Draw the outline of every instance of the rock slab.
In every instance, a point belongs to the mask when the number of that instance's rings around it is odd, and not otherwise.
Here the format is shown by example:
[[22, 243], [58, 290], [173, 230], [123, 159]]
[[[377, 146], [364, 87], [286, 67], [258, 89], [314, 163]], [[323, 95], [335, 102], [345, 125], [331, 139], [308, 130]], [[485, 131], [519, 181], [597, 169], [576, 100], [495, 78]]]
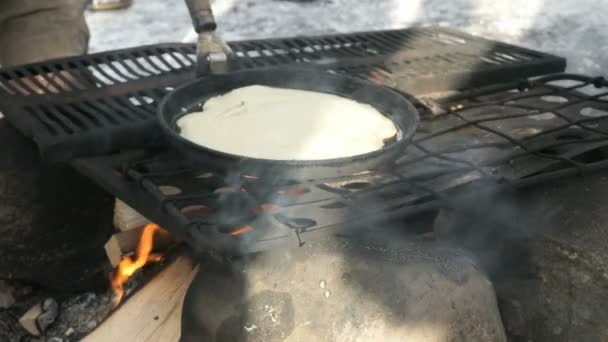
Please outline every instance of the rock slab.
[[251, 259], [231, 263], [204, 261], [186, 297], [183, 316], [182, 335], [184, 341], [347, 341], [507, 341], [491, 283], [479, 269], [474, 258], [463, 251], [426, 242], [391, 239], [376, 242], [362, 241], [346, 238], [331, 238], [324, 241], [309, 243], [295, 250], [270, 252]]

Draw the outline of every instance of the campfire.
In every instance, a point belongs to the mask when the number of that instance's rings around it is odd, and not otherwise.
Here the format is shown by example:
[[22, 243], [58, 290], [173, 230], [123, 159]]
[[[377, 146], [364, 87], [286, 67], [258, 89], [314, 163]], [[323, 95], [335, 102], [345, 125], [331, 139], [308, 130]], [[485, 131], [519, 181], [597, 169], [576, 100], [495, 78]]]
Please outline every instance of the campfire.
[[117, 268], [111, 281], [111, 287], [116, 297], [115, 300], [118, 306], [124, 295], [123, 285], [135, 272], [143, 267], [150, 262], [157, 262], [163, 260], [163, 255], [159, 253], [152, 253], [155, 235], [164, 235], [166, 239], [169, 237], [169, 233], [154, 223], [148, 223], [143, 229], [134, 257], [130, 256], [124, 256]]
[[[116, 197], [114, 232], [104, 231], [97, 274], [111, 275], [101, 289], [84, 289], [85, 294], [57, 293], [41, 288], [8, 291], [16, 303], [9, 310], [10, 337], [28, 335], [90, 341], [125, 340], [245, 340], [322, 339], [415, 340], [422, 336], [444, 340], [458, 334], [504, 341], [506, 337], [531, 340], [537, 330], [557, 336], [563, 332], [547, 323], [526, 291], [506, 291], [494, 276], [503, 255], [518, 251], [521, 233], [509, 235], [520, 210], [502, 196], [524, 186], [603, 167], [606, 157], [602, 128], [607, 111], [604, 79], [577, 75], [557, 75], [527, 78], [564, 70], [564, 59], [443, 29], [410, 29], [278, 40], [231, 43], [237, 70], [319, 61], [318, 66], [338, 80], [346, 74], [391, 87], [394, 97], [412, 104], [420, 118], [416, 131], [404, 142], [398, 134], [385, 140], [386, 145], [405, 144], [390, 160], [373, 160], [373, 168], [358, 168], [369, 160], [353, 158], [347, 163], [301, 163], [315, 172], [312, 177], [285, 177], [280, 173], [225, 169], [222, 157], [203, 164], [184, 149], [167, 144], [158, 147], [159, 128], [156, 121], [159, 102], [175, 87], [190, 80], [197, 56], [192, 45], [172, 44], [79, 57], [5, 71], [0, 79], [0, 102], [8, 120], [28, 138], [32, 138], [47, 160], [65, 162]], [[96, 84], [79, 83], [78, 91], [68, 88], [45, 89], [30, 79], [32, 73], [48, 72], [69, 82], [87, 69]], [[534, 292], [556, 282], [555, 268], [525, 280], [541, 282], [524, 288]], [[582, 253], [559, 247], [558, 252], [574, 264]], [[519, 265], [551, 259], [537, 254]], [[576, 318], [589, 323], [596, 314], [590, 311]], [[584, 289], [592, 284], [584, 275], [579, 286]], [[549, 297], [545, 306], [564, 301]], [[543, 326], [529, 328], [526, 318]], [[291, 172], [303, 165], [288, 162]], [[477, 249], [480, 240], [492, 248]], [[457, 209], [476, 214], [465, 218]], [[38, 281], [19, 274], [23, 281]], [[472, 325], [470, 317], [482, 317]], [[484, 217], [502, 218], [498, 223]]]

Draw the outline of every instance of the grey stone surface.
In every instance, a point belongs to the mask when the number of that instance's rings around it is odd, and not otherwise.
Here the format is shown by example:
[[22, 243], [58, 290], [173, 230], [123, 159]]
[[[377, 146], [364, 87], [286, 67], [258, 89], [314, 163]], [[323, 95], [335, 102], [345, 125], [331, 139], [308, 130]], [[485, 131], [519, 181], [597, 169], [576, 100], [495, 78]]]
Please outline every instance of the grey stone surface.
[[59, 313], [59, 306], [56, 300], [52, 298], [46, 298], [42, 303], [42, 312], [36, 320], [38, 328], [39, 328], [40, 332], [44, 334], [49, 327], [54, 323]]
[[307, 244], [294, 251], [277, 251], [234, 264], [231, 270], [224, 263], [204, 262], [185, 299], [183, 331], [184, 341], [421, 341], [507, 341], [497, 307], [492, 284], [476, 266], [476, 261], [468, 254], [460, 250], [440, 246], [427, 242], [395, 238], [390, 241], [364, 242], [341, 238], [334, 238]]
[[[608, 32], [605, 28], [608, 11], [608, 2], [601, 0], [590, 0], [583, 2], [572, 0], [551, 1], [547, 0], [409, 0], [378, 0], [370, 1], [348, 0], [319, 0], [311, 2], [298, 2], [271, 0], [216, 0], [213, 4], [219, 26], [219, 30], [226, 39], [239, 39], [331, 33], [406, 27], [414, 25], [436, 25], [455, 28], [471, 33], [565, 56], [569, 58], [569, 71], [586, 73], [594, 75], [605, 75], [608, 64], [608, 45], [602, 43], [608, 40]], [[92, 35], [91, 50], [98, 51], [153, 43], [182, 41], [187, 34], [193, 39], [188, 14], [183, 1], [135, 0], [133, 7], [123, 11], [107, 12], [89, 12], [87, 16]]]
[[[461, 199], [457, 214], [443, 212], [438, 219], [437, 236], [459, 242], [474, 250], [490, 269], [496, 286], [504, 324], [510, 336], [516, 341], [608, 341], [608, 313], [605, 309], [608, 305], [608, 218], [605, 206], [608, 201], [608, 177], [598, 174], [567, 178], [532, 188], [520, 194], [501, 195], [469, 202]], [[491, 210], [479, 203], [500, 203]], [[484, 219], [474, 213], [473, 206], [478, 208], [477, 214], [484, 212]]]

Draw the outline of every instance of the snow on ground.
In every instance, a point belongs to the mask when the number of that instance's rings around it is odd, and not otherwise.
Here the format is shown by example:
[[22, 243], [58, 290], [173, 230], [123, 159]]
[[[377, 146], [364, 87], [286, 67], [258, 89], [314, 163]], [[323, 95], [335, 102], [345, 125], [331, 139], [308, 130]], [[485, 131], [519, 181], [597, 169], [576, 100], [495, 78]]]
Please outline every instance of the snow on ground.
[[[214, 7], [220, 31], [224, 38], [230, 40], [359, 31], [392, 28], [400, 28], [416, 25], [436, 25], [455, 28], [474, 34], [560, 55], [568, 58], [569, 71], [597, 75], [608, 75], [608, 0], [602, 0], [464, 0], [318, 0], [305, 2], [277, 0], [215, 0]], [[192, 39], [193, 35], [187, 10], [182, 0], [134, 0], [134, 5], [129, 9], [110, 12], [87, 12], [87, 18], [92, 33], [91, 52], [153, 43], [182, 41], [186, 37]]]

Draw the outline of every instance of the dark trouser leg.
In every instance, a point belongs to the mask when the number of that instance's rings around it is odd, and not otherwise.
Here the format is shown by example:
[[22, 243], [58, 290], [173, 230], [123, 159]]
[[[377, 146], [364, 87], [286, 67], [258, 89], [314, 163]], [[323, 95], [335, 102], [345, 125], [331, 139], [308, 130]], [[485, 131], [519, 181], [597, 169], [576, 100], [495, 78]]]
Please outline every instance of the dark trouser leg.
[[49, 59], [74, 55], [86, 54], [89, 37], [89, 31], [83, 13], [86, 2], [85, 0], [0, 0], [0, 65], [8, 66], [31, 63]]
[[[103, 247], [112, 231], [111, 223], [113, 198], [69, 167], [51, 164], [40, 159], [36, 146], [33, 142], [20, 134], [4, 119], [0, 119], [0, 279], [12, 279], [36, 282], [44, 286], [63, 291], [92, 290], [94, 285], [106, 285], [108, 281], [104, 269], [107, 263]], [[88, 37], [88, 30], [83, 15], [84, 0], [0, 0], [0, 63], [7, 66], [36, 62], [47, 59], [86, 53]]]

